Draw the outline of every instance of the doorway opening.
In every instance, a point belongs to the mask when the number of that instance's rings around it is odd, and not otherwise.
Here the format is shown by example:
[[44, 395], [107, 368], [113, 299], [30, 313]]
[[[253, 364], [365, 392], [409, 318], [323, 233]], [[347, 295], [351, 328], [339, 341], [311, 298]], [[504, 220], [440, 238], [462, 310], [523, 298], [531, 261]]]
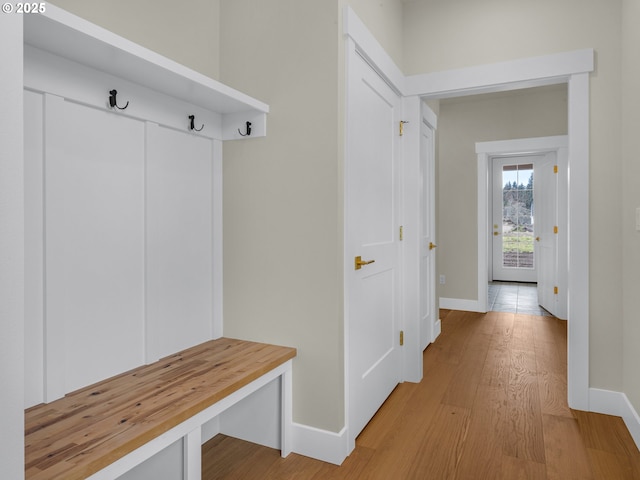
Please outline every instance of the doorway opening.
[[535, 234], [534, 169], [533, 164], [535, 157], [497, 157], [492, 159], [492, 207], [491, 211], [492, 225], [492, 259], [490, 271], [491, 280], [519, 282], [537, 282], [537, 264], [535, 242]]
[[[478, 162], [478, 254], [479, 284], [484, 290], [481, 298], [487, 302], [484, 311], [488, 311], [488, 283], [495, 280], [535, 282], [537, 286], [538, 303], [546, 310], [561, 319], [567, 319], [568, 289], [568, 136], [543, 137], [475, 143]], [[525, 254], [532, 249], [535, 269], [523, 268], [505, 267], [504, 241], [493, 241], [497, 237], [504, 236], [504, 232]], [[534, 197], [529, 203], [525, 195], [512, 195], [513, 190], [527, 192], [528, 178], [520, 180], [517, 174], [513, 180], [513, 172], [519, 173], [518, 164], [522, 165], [522, 172], [532, 171], [531, 180]], [[492, 187], [496, 182], [499, 186], [505, 177], [509, 183], [508, 189], [505, 181], [501, 189]], [[519, 270], [530, 272], [529, 277], [513, 274]], [[523, 218], [514, 220], [510, 208], [520, 211], [514, 214]], [[514, 230], [520, 230], [518, 236], [511, 237]], [[499, 178], [498, 182], [492, 181], [491, 178]], [[509, 218], [505, 219], [505, 210]]]
[[487, 265], [489, 278], [487, 310], [546, 316], [563, 314], [563, 310], [557, 307], [565, 301], [558, 299], [560, 271], [566, 263], [564, 256], [565, 249], [559, 244], [566, 238], [558, 235], [559, 202], [564, 203], [566, 189], [559, 183], [559, 161], [564, 155], [558, 155], [554, 140], [546, 142], [552, 150], [533, 155], [526, 154], [491, 156], [488, 167], [490, 168], [489, 216], [491, 223]]

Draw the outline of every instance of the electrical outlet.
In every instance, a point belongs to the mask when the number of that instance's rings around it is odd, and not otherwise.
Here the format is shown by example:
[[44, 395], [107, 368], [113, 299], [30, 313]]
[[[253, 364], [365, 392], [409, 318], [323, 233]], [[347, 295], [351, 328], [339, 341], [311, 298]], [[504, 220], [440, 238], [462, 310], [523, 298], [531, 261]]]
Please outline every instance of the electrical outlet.
[[443, 285], [446, 283], [446, 278], [444, 274], [441, 274], [439, 277], [439, 282], [442, 286]]

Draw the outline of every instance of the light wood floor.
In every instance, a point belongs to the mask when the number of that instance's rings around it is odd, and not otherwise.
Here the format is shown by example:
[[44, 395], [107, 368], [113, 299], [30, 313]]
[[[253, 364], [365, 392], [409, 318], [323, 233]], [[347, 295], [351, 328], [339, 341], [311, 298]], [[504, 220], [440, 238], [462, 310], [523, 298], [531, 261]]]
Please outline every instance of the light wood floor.
[[264, 480], [303, 479], [319, 480], [340, 479], [384, 479], [483, 480], [487, 479], [524, 480], [549, 479], [640, 480], [640, 455], [621, 418], [570, 410], [566, 401], [566, 323], [554, 318], [495, 312], [484, 314], [442, 310], [442, 335], [424, 352], [424, 380], [419, 384], [405, 383], [398, 386], [358, 438], [356, 448], [340, 467], [293, 454], [282, 460], [278, 451], [219, 435], [203, 446], [203, 478], [207, 480], [222, 479]]

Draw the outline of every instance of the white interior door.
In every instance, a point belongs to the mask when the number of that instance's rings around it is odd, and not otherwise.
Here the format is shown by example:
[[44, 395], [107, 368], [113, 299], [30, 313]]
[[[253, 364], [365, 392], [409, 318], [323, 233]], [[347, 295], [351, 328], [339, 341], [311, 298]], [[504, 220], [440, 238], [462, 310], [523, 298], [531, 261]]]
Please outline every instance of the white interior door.
[[420, 144], [421, 154], [421, 173], [422, 209], [421, 213], [420, 270], [421, 281], [420, 296], [420, 338], [422, 351], [435, 339], [433, 331], [437, 316], [435, 297], [436, 293], [435, 278], [435, 260], [436, 256], [435, 249], [435, 171], [434, 130], [428, 124], [423, 121], [421, 127], [421, 140]]
[[493, 260], [492, 279], [499, 281], [524, 282], [537, 282], [537, 263], [534, 238], [535, 208], [533, 201], [534, 195], [534, 163], [540, 156], [511, 156], [493, 159], [492, 255]]
[[[348, 111], [348, 146], [346, 172], [346, 284], [349, 387], [349, 440], [354, 443], [356, 437], [399, 382], [401, 375], [401, 358], [399, 348], [399, 246], [398, 242], [399, 182], [398, 126], [400, 119], [400, 98], [371, 68], [359, 55], [353, 54], [349, 66]], [[356, 269], [357, 256], [365, 264]]]
[[536, 185], [534, 197], [536, 210], [536, 246], [538, 262], [538, 283], [537, 288], [539, 305], [554, 315], [558, 315], [558, 296], [557, 292], [558, 282], [558, 184], [556, 153], [550, 152], [539, 159], [534, 166]]

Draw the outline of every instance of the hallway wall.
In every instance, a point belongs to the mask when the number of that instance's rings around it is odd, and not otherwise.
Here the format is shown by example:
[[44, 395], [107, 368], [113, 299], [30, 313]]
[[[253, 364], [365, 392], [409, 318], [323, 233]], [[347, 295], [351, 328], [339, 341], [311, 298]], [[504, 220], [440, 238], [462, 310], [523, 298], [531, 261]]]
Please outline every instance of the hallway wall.
[[617, 391], [623, 390], [622, 272], [621, 197], [622, 184], [621, 133], [622, 123], [621, 70], [622, 15], [621, 0], [582, 0], [519, 2], [508, 0], [490, 0], [479, 2], [472, 0], [407, 0], [404, 12], [404, 68], [407, 75], [451, 69], [586, 48], [594, 48], [596, 52], [596, 70], [590, 77], [591, 106], [590, 125], [590, 284], [590, 383], [592, 387]]
[[438, 139], [439, 144], [438, 167], [439, 171], [438, 224], [438, 274], [444, 274], [448, 283], [438, 286], [438, 297], [475, 300], [478, 292], [477, 277], [478, 256], [477, 251], [477, 157], [474, 143], [479, 142], [559, 135], [567, 134], [567, 85], [553, 86], [493, 94], [463, 97], [440, 101]]

